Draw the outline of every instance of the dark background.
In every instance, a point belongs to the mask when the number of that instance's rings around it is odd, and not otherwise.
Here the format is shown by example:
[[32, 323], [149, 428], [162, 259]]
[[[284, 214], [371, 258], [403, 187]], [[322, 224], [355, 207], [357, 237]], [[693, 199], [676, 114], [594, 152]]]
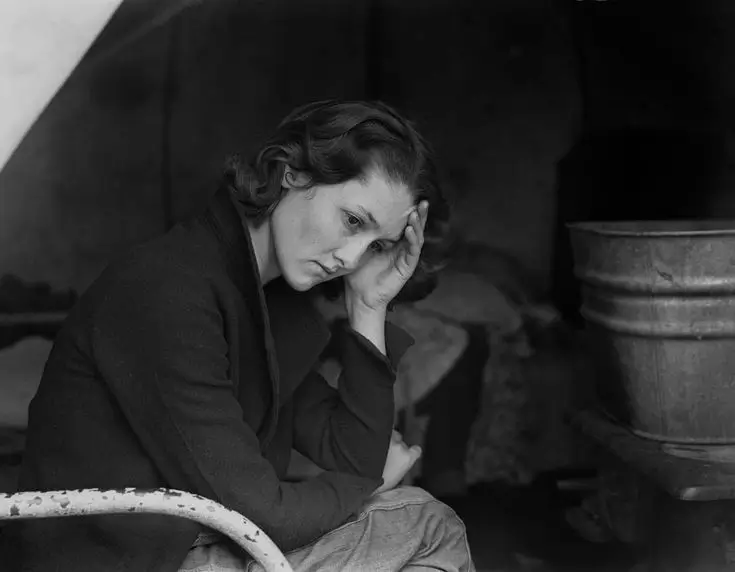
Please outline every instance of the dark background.
[[201, 205], [213, 190], [225, 156], [233, 152], [251, 153], [286, 112], [305, 101], [335, 97], [383, 99], [415, 119], [437, 150], [445, 184], [456, 202], [456, 224], [463, 234], [502, 251], [522, 264], [539, 291], [573, 314], [577, 302], [563, 221], [584, 219], [730, 215], [735, 209], [731, 191], [735, 38], [735, 5], [728, 0], [480, 0], [212, 0], [195, 2], [126, 0], [62, 89], [51, 102], [0, 175], [0, 272], [82, 291], [115, 253], [157, 234]]

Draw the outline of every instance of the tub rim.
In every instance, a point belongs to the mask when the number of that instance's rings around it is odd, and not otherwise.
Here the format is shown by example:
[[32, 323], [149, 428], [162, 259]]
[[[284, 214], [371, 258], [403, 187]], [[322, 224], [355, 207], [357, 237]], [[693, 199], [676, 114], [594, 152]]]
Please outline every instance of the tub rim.
[[[735, 236], [735, 219], [717, 218], [706, 218], [708, 219], [634, 220], [596, 221], [585, 221], [566, 223], [567, 230], [603, 236], [638, 237], [642, 238], [659, 237], [674, 237], [687, 238], [692, 237]], [[651, 228], [641, 228], [647, 226]]]

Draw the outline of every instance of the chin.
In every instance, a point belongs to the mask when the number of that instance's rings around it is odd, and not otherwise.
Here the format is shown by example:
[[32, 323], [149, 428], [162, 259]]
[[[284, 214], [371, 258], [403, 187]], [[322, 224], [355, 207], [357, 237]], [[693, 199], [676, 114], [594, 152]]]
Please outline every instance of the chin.
[[284, 273], [283, 276], [284, 279], [291, 288], [295, 290], [300, 292], [304, 292], [309, 290], [318, 283], [312, 278], [304, 275], [294, 275], [290, 273]]
[[307, 291], [315, 285], [315, 276], [310, 275], [302, 265], [294, 258], [283, 255], [277, 247], [276, 253], [280, 270], [281, 276], [286, 283], [294, 290], [301, 292]]

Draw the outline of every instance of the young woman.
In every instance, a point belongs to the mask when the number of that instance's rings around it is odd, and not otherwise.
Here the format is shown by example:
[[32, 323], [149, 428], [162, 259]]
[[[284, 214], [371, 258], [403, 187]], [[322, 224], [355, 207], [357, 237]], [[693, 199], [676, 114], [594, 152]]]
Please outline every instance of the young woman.
[[[409, 280], [422, 281], [434, 271], [448, 209], [437, 186], [427, 146], [411, 125], [385, 104], [358, 102], [321, 102], [300, 108], [287, 117], [249, 165], [233, 162], [207, 211], [112, 263], [80, 299], [58, 336], [29, 411], [27, 446], [20, 481], [21, 490], [137, 487], [182, 489], [211, 498], [247, 516], [263, 529], [286, 554], [296, 570], [395, 570], [406, 569], [473, 570], [463, 525], [451, 510], [419, 489], [397, 487], [421, 450], [407, 447], [393, 431], [395, 366], [411, 340], [386, 321], [388, 307]], [[189, 521], [151, 514], [16, 522], [5, 531], [8, 569], [34, 571], [241, 571], [258, 566], [236, 547]], [[348, 321], [335, 338], [344, 370], [336, 391], [315, 371], [330, 334], [307, 292], [329, 280], [342, 290]], [[314, 461], [325, 472], [303, 482], [288, 482], [286, 473], [292, 447]]]

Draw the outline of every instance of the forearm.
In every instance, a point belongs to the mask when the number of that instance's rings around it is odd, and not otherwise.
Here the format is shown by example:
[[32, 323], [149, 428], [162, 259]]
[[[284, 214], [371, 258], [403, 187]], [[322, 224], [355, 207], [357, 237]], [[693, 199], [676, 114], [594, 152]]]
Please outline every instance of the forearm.
[[342, 368], [337, 390], [330, 387], [320, 375], [313, 371], [295, 393], [296, 410], [294, 432], [294, 444], [297, 450], [326, 470], [335, 470], [375, 478], [380, 478], [393, 425], [394, 398], [393, 391], [394, 374], [385, 356], [378, 351], [374, 345], [361, 334], [348, 330], [345, 324], [337, 334]]
[[[358, 325], [362, 332], [346, 324], [336, 327], [334, 333], [335, 350], [342, 365], [338, 391], [334, 390], [316, 373], [312, 373], [296, 392], [295, 440], [296, 448], [323, 468], [375, 477], [381, 474], [390, 437], [393, 428], [394, 410], [393, 386], [395, 379], [395, 367], [412, 342], [410, 336], [385, 321], [366, 319]], [[383, 354], [377, 344], [369, 339], [368, 334], [383, 341]]]

